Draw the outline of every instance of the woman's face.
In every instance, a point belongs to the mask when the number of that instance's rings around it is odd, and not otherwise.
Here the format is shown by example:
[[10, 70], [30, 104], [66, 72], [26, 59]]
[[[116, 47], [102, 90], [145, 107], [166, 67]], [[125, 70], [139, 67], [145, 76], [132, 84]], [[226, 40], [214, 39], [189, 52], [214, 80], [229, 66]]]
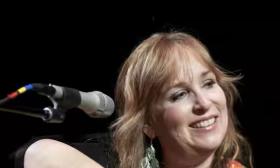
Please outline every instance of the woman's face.
[[226, 133], [228, 122], [228, 114], [225, 95], [222, 89], [217, 82], [214, 74], [204, 65], [191, 56], [189, 67], [189, 73], [179, 75], [178, 80], [175, 81], [173, 85], [164, 91], [155, 107], [156, 111], [155, 118], [152, 125], [152, 129], [160, 142], [164, 153], [180, 152], [195, 153], [203, 151], [205, 152], [214, 151], [219, 147]]

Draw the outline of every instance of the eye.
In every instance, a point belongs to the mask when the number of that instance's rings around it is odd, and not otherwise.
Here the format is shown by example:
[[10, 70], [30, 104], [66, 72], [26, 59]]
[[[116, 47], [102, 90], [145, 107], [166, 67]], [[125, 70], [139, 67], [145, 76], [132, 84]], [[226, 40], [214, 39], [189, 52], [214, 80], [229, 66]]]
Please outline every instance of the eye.
[[208, 79], [204, 82], [203, 87], [208, 88], [212, 88], [216, 83], [217, 82], [213, 79]]
[[183, 98], [189, 94], [189, 91], [185, 90], [182, 90], [177, 92], [173, 94], [172, 94], [170, 98], [171, 102], [174, 102]]

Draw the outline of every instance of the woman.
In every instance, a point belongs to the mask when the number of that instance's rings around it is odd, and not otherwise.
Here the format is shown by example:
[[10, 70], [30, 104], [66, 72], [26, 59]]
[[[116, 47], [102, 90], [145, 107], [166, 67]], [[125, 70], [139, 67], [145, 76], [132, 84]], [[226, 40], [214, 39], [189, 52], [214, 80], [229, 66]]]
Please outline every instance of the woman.
[[160, 144], [160, 153], [162, 160], [160, 161], [161, 167], [226, 167], [227, 164], [231, 164], [234, 159], [249, 164], [251, 155], [249, 146], [245, 139], [238, 133], [235, 127], [236, 120], [235, 119], [233, 109], [234, 100], [238, 94], [233, 82], [237, 81], [240, 77], [233, 77], [223, 72], [221, 68], [216, 65], [210, 56], [203, 44], [193, 37], [187, 34], [181, 33], [162, 33], [156, 34], [147, 39], [135, 49], [125, 63], [120, 73], [117, 85], [116, 94], [116, 99], [119, 107], [120, 117], [115, 125], [115, 144], [119, 157], [120, 163], [120, 167], [138, 167], [145, 153], [145, 149], [150, 148], [155, 140], [158, 140]]
[[[195, 168], [203, 168], [208, 167], [215, 168], [252, 166], [251, 159], [251, 154], [249, 145], [243, 136], [239, 134], [236, 128], [236, 120], [234, 116], [233, 107], [234, 101], [238, 93], [233, 83], [239, 79], [239, 77], [230, 76], [215, 63], [202, 43], [190, 35], [178, 32], [171, 33], [161, 33], [155, 34], [142, 42], [131, 54], [122, 67], [118, 80], [116, 90], [116, 98], [118, 110], [120, 116], [113, 126], [114, 134], [114, 145], [118, 158], [116, 164], [121, 168], [158, 167], [171, 168], [186, 168], [190, 167]], [[89, 165], [98, 167], [97, 163], [84, 159], [86, 157], [76, 151], [71, 155], [69, 150], [66, 155], [75, 156], [80, 164], [80, 160]], [[28, 156], [25, 161], [33, 163], [32, 155]], [[44, 144], [48, 144], [50, 140], [45, 140], [45, 142], [39, 142], [37, 146]], [[59, 146], [63, 148], [69, 148], [61, 143]], [[49, 161], [55, 163], [54, 158]], [[67, 150], [61, 149], [62, 153]]]

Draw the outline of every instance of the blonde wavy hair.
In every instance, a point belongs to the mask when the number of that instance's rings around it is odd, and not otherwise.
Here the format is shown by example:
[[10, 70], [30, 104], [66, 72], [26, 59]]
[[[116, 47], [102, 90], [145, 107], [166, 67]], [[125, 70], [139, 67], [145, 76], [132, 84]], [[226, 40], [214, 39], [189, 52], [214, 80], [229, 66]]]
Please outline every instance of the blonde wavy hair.
[[172, 32], [170, 33], [157, 33], [146, 39], [141, 44], [137, 46], [125, 62], [120, 72], [117, 83], [115, 95], [119, 117], [117, 121], [112, 126], [114, 132], [113, 136], [115, 149], [118, 155], [119, 168], [139, 168], [141, 159], [144, 157], [146, 138], [143, 129], [144, 124], [149, 123], [153, 117], [153, 105], [157, 100], [164, 87], [170, 84], [177, 76], [181, 68], [186, 66], [186, 61], [179, 61], [173, 52], [183, 52], [184, 57], [190, 52], [195, 53], [200, 61], [210, 69], [215, 74], [218, 83], [222, 88], [226, 96], [229, 115], [228, 130], [220, 147], [216, 150], [215, 157], [212, 163], [212, 167], [217, 168], [222, 168], [228, 160], [238, 160], [248, 166], [252, 167], [251, 150], [250, 145], [242, 135], [236, 129], [237, 121], [234, 114], [233, 107], [235, 100], [239, 95], [234, 83], [240, 79], [240, 77], [231, 75], [216, 64], [212, 59], [206, 48], [199, 40], [188, 34], [180, 32]]

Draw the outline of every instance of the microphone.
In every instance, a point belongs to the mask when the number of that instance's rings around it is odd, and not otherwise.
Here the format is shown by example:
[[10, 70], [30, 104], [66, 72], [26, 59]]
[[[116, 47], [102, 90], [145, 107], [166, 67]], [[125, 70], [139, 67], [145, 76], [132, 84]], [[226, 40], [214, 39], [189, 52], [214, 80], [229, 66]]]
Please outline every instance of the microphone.
[[58, 109], [59, 108], [65, 110], [73, 108], [78, 108], [82, 110], [88, 115], [91, 117], [96, 118], [105, 118], [110, 116], [114, 111], [114, 106], [115, 108], [114, 101], [110, 97], [103, 93], [99, 91], [86, 92], [80, 91], [76, 89], [65, 87], [49, 84], [49, 85], [37, 83], [33, 83], [35, 84], [32, 84], [32, 89], [36, 91], [40, 94], [47, 96], [52, 101], [54, 105], [54, 109]]

